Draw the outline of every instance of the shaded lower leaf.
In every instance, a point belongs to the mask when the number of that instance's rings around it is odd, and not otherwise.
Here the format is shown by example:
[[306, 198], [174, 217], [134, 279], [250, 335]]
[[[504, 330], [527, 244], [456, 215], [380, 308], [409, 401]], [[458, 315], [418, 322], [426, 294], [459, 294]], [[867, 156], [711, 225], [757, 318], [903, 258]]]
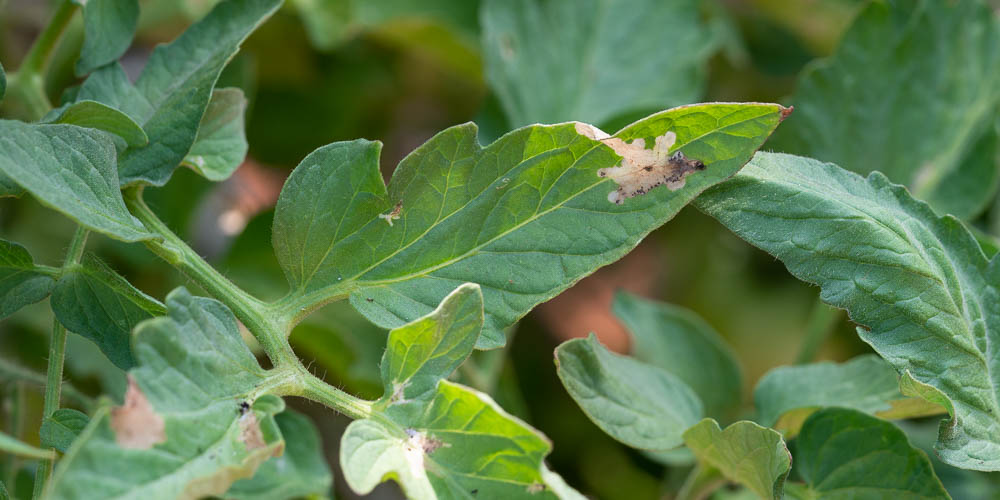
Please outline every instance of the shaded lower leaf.
[[98, 129], [114, 134], [124, 139], [128, 146], [133, 147], [145, 146], [149, 141], [148, 137], [141, 127], [130, 117], [114, 108], [93, 100], [81, 100], [63, 108], [52, 120], [46, 120], [52, 123], [76, 125], [82, 127]]
[[[862, 174], [878, 170], [894, 182], [906, 185], [928, 202], [945, 201], [943, 206], [932, 204], [937, 210], [956, 210], [956, 216], [976, 216], [996, 191], [997, 164], [981, 163], [971, 151], [986, 129], [992, 128], [1000, 98], [1000, 20], [988, 3], [980, 0], [959, 1], [917, 0], [902, 2], [882, 0], [865, 3], [832, 56], [810, 65], [801, 75], [792, 102], [798, 111], [792, 123], [775, 138], [785, 151], [828, 161]], [[947, 199], [942, 196], [954, 192], [957, 186], [964, 188], [958, 198]]]
[[625, 292], [620, 292], [614, 297], [613, 308], [615, 314], [628, 330], [633, 340], [632, 353], [636, 359], [661, 368], [677, 376], [696, 393], [704, 405], [705, 415], [724, 420], [730, 418], [738, 407], [742, 398], [742, 377], [738, 361], [729, 347], [717, 332], [703, 319], [692, 311], [675, 305], [647, 300]]
[[719, 470], [728, 479], [738, 483], [753, 491], [762, 499], [782, 499], [784, 481], [791, 467], [791, 456], [780, 434], [772, 429], [765, 428], [748, 421], [740, 421], [728, 426], [724, 431], [713, 419], [705, 419], [684, 432], [684, 441], [693, 452], [700, 462]]
[[275, 420], [285, 442], [285, 450], [281, 456], [270, 459], [260, 466], [252, 478], [238, 480], [223, 497], [244, 500], [264, 500], [307, 497], [314, 494], [323, 497], [328, 495], [332, 486], [333, 478], [329, 467], [324, 458], [321, 438], [312, 421], [306, 416], [292, 410], [287, 410], [274, 416]]
[[594, 423], [612, 437], [634, 448], [653, 450], [666, 450], [683, 445], [682, 434], [703, 416], [702, 402], [690, 387], [677, 377], [665, 370], [608, 351], [592, 333], [587, 339], [576, 339], [563, 343], [555, 351], [558, 374], [566, 390]]
[[995, 122], [987, 127], [982, 137], [971, 145], [968, 152], [959, 162], [954, 171], [949, 173], [944, 180], [936, 184], [926, 195], [926, 201], [940, 213], [951, 214], [963, 220], [971, 220], [988, 208], [995, 198], [1000, 179], [1000, 115]]
[[242, 90], [238, 88], [215, 89], [200, 123], [196, 139], [184, 159], [184, 164], [192, 168], [210, 181], [220, 181], [226, 179], [241, 165], [247, 154], [248, 145], [245, 133], [245, 114], [247, 102]]
[[[758, 415], [758, 422], [766, 426], [775, 427], [794, 435], [805, 417], [814, 410], [828, 406], [851, 408], [871, 414], [894, 412], [895, 419], [927, 415], [929, 410], [933, 412], [934, 408], [926, 405], [913, 405], [904, 401], [904, 395], [900, 393], [898, 376], [888, 363], [875, 355], [863, 355], [841, 364], [823, 362], [804, 365], [778, 367], [770, 371], [761, 378], [754, 392], [754, 400]], [[807, 413], [798, 413], [787, 421], [781, 416], [803, 408]], [[937, 413], [944, 412], [943, 408], [938, 407]], [[903, 407], [907, 408], [905, 412], [901, 413]]]
[[[342, 438], [340, 455], [346, 481], [357, 494], [366, 494], [382, 481], [391, 478], [399, 482], [409, 498], [418, 499], [453, 498], [517, 498], [532, 494], [539, 498], [569, 498], [580, 496], [544, 466], [543, 459], [551, 450], [551, 443], [540, 433], [504, 411], [488, 396], [466, 387], [443, 380], [470, 354], [483, 323], [483, 300], [478, 285], [466, 284], [451, 293], [431, 315], [392, 331], [382, 363], [386, 394], [374, 404], [372, 417], [351, 422]], [[435, 341], [425, 346], [421, 332], [436, 331]], [[446, 362], [432, 363], [436, 357], [443, 357]]]
[[833, 408], [817, 411], [806, 420], [796, 441], [796, 470], [806, 484], [789, 484], [786, 490], [790, 497], [802, 499], [851, 498], [861, 499], [892, 498], [923, 499], [951, 499], [935, 474], [931, 462], [924, 452], [912, 446], [903, 432], [890, 423], [854, 410]]
[[[463, 282], [477, 282], [483, 289], [487, 323], [477, 346], [485, 349], [504, 345], [503, 330], [533, 308], [600, 267], [619, 259], [654, 229], [668, 220], [703, 190], [735, 174], [788, 112], [776, 104], [694, 104], [651, 115], [618, 132], [613, 139], [586, 124], [535, 125], [513, 131], [485, 148], [479, 146], [474, 124], [458, 125], [439, 133], [401, 161], [387, 187], [383, 184], [378, 161], [379, 144], [363, 141], [330, 144], [307, 156], [286, 181], [276, 208], [273, 238], [277, 258], [292, 287], [288, 315], [338, 298], [349, 297], [351, 305], [379, 326], [392, 329], [429, 313], [449, 292]], [[678, 151], [703, 168], [679, 169], [665, 154]], [[634, 198], [619, 197], [616, 190], [625, 190]], [[636, 174], [623, 181], [622, 170]], [[609, 172], [627, 186], [621, 189]], [[649, 188], [667, 182], [668, 187]]]
[[6, 75], [4, 70], [2, 64], [0, 64], [0, 100], [2, 100], [5, 94], [7, 82], [6, 81]]
[[66, 408], [59, 408], [51, 415], [43, 420], [40, 431], [41, 444], [46, 447], [53, 448], [61, 452], [65, 453], [73, 442], [89, 423], [90, 419], [87, 415], [77, 410]]
[[0, 319], [5, 318], [25, 306], [39, 301], [48, 296], [56, 282], [52, 276], [37, 269], [31, 256], [25, 248], [19, 244], [0, 239]]
[[[228, 0], [217, 3], [209, 13], [170, 43], [157, 46], [133, 86], [118, 63], [107, 65], [96, 71], [82, 84], [77, 99], [92, 99], [119, 109], [138, 122], [149, 136], [150, 145], [140, 148], [131, 148], [123, 152], [119, 161], [120, 184], [145, 183], [161, 186], [166, 183], [175, 169], [185, 160], [196, 140], [202, 120], [210, 103], [214, 85], [226, 64], [238, 50], [244, 39], [278, 8], [281, 0]], [[221, 175], [210, 169], [211, 175]]]
[[139, 13], [139, 5], [137, 0], [87, 0], [83, 5], [84, 37], [79, 59], [76, 64], [75, 71], [78, 76], [84, 75], [103, 65], [113, 62], [123, 55], [131, 44], [138, 23]]
[[226, 307], [214, 300], [193, 297], [181, 287], [166, 297], [169, 316], [150, 319], [136, 327], [133, 343], [138, 366], [131, 371], [124, 406], [112, 408], [105, 402], [61, 460], [46, 490], [47, 498], [76, 499], [129, 497], [153, 499], [194, 498], [224, 494], [236, 480], [248, 477], [269, 457], [281, 454], [284, 444], [273, 415], [285, 409], [281, 398], [257, 392], [257, 386], [265, 381], [269, 373], [261, 368], [239, 334], [236, 319]]
[[65, 270], [52, 292], [51, 307], [56, 317], [67, 329], [92, 341], [99, 346], [102, 352], [118, 367], [128, 371], [135, 363], [131, 347], [133, 328], [143, 320], [165, 314], [166, 310], [162, 304], [137, 289], [123, 277], [115, 272], [94, 256], [87, 254], [81, 263]]
[[0, 120], [0, 172], [33, 195], [43, 204], [57, 210], [86, 227], [124, 241], [138, 241], [154, 237], [127, 210], [120, 192], [116, 163], [116, 152], [112, 140], [102, 132], [72, 125], [52, 124], [35, 125], [18, 121]]
[[790, 155], [760, 153], [734, 178], [705, 193], [695, 204], [751, 243], [778, 257], [797, 278], [820, 285], [822, 301], [847, 310], [852, 320], [863, 326], [857, 333], [901, 374], [929, 387], [946, 401], [931, 401], [952, 409], [952, 418], [942, 424], [937, 450], [943, 461], [951, 465], [980, 470], [1000, 470], [1000, 325], [1000, 258], [987, 259], [976, 240], [957, 218], [935, 214], [928, 205], [915, 199], [901, 186], [892, 184], [877, 171], [865, 178], [833, 165]]
[[[697, 100], [702, 95], [706, 77], [705, 63], [717, 47], [712, 33], [699, 10], [698, 0], [676, 0], [667, 2], [656, 0], [486, 0], [481, 8], [482, 42], [487, 77], [491, 88], [497, 95], [510, 122], [516, 127], [534, 123], [551, 123], [574, 119], [601, 125], [625, 113], [669, 107]], [[621, 40], [628, 40], [627, 48], [621, 45]]]

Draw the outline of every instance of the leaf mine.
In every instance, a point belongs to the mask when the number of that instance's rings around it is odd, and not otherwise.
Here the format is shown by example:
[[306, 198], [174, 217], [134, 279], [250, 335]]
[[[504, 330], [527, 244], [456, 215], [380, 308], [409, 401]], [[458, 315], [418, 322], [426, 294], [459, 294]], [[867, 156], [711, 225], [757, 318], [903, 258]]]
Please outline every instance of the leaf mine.
[[129, 375], [124, 404], [111, 410], [111, 427], [115, 434], [118, 445], [123, 448], [134, 449], [148, 449], [155, 445], [166, 441], [165, 426], [163, 418], [157, 415], [149, 401], [136, 382], [133, 376]]
[[685, 186], [685, 178], [693, 172], [704, 170], [705, 166], [701, 161], [688, 158], [678, 150], [671, 155], [669, 151], [676, 141], [676, 133], [669, 131], [663, 135], [656, 137], [654, 147], [651, 151], [645, 147], [645, 139], [638, 138], [629, 143], [613, 137], [600, 140], [615, 151], [622, 159], [620, 166], [598, 169], [597, 176], [610, 178], [618, 184], [618, 189], [608, 194], [608, 201], [621, 205], [625, 199], [644, 194], [656, 187], [664, 185], [673, 192]]
[[251, 410], [240, 417], [239, 421], [240, 431], [240, 435], [239, 440], [244, 443], [248, 451], [265, 447], [266, 445], [260, 426], [255, 414]]

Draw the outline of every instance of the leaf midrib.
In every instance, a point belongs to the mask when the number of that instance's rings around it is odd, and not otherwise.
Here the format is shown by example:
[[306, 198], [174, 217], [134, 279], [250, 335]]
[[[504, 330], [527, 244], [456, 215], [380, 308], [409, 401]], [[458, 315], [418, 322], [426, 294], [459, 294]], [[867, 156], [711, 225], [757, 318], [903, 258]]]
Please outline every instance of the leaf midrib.
[[[431, 230], [449, 218], [460, 212], [499, 180], [502, 176], [488, 185], [465, 204], [457, 209], [446, 217], [429, 226], [427, 230], [408, 244], [396, 250], [386, 257], [359, 272], [355, 276], [344, 280], [343, 284], [336, 284], [305, 293], [300, 292], [305, 289], [305, 283], [299, 287], [299, 299], [305, 299], [310, 302], [312, 297], [324, 297], [331, 293], [339, 290], [348, 293], [364, 287], [379, 286], [408, 280], [425, 276], [437, 270], [451, 265], [475, 254], [491, 243], [560, 208], [598, 186], [613, 181], [596, 177], [597, 181], [543, 212], [535, 214], [531, 217], [475, 247], [463, 254], [426, 269], [420, 272], [382, 280], [365, 281], [357, 279], [374, 269], [379, 265], [392, 258], [422, 239]], [[767, 110], [767, 112], [716, 128], [675, 145], [674, 149], [679, 149], [706, 137], [766, 116], [775, 111]], [[580, 155], [566, 171], [575, 168], [578, 161], [603, 144], [596, 140], [594, 145]], [[540, 155], [566, 149], [564, 147], [545, 151], [522, 161], [518, 166]], [[720, 158], [712, 163], [729, 160]], [[351, 236], [359, 231], [344, 236], [344, 238]], [[377, 222], [375, 217], [368, 223]], [[628, 129], [619, 132], [615, 137]], [[715, 119], [722, 120], [724, 116]], [[477, 154], [485, 149], [481, 148]]]

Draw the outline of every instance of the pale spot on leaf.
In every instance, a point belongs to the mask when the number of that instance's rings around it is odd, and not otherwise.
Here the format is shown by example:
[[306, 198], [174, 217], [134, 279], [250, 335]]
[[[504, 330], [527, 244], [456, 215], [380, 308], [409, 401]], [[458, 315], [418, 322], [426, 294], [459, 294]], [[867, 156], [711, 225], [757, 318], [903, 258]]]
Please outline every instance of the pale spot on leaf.
[[608, 200], [619, 205], [626, 199], [647, 193], [654, 188], [665, 184], [672, 192], [685, 186], [685, 178], [693, 172], [702, 170], [706, 167], [701, 161], [687, 158], [680, 150], [670, 155], [669, 151], [676, 141], [676, 133], [667, 131], [664, 135], [656, 137], [653, 149], [646, 149], [644, 139], [638, 138], [629, 143], [617, 138], [603, 138], [602, 142], [613, 149], [623, 159], [617, 167], [599, 169], [597, 173], [599, 177], [609, 177], [619, 185], [617, 190], [609, 193]]
[[607, 133], [592, 125], [580, 122], [574, 122], [577, 133], [593, 140], [602, 140], [610, 137]]
[[389, 226], [393, 226], [393, 220], [397, 220], [401, 217], [402, 205], [402, 200], [400, 200], [395, 206], [391, 212], [387, 214], [379, 214], [378, 217], [386, 220]]
[[262, 434], [259, 423], [253, 411], [249, 411], [239, 418], [240, 435], [239, 439], [246, 447], [248, 451], [264, 447], [266, 443]]
[[148, 449], [155, 445], [166, 441], [164, 420], [155, 411], [133, 377], [129, 375], [124, 404], [111, 410], [111, 427], [115, 434], [116, 441], [121, 448], [138, 449]]
[[545, 485], [541, 483], [533, 483], [527, 487], [527, 492], [530, 494], [535, 494], [540, 493], [545, 490]]

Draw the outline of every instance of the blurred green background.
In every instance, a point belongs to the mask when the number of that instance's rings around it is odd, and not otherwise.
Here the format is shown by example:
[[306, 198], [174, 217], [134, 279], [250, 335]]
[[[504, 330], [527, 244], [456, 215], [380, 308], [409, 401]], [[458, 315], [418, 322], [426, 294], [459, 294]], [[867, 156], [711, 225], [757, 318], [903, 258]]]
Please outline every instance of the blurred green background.
[[[248, 161], [230, 180], [216, 185], [182, 168], [166, 187], [146, 190], [148, 204], [227, 276], [264, 299], [276, 299], [287, 291], [269, 242], [273, 205], [285, 176], [308, 152], [329, 142], [363, 138], [383, 141], [382, 172], [388, 177], [401, 158], [441, 129], [470, 120], [479, 124], [484, 143], [504, 133], [516, 120], [497, 96], [503, 87], [487, 76], [490, 61], [482, 41], [481, 4], [473, 0], [388, 1], [368, 2], [287, 0], [285, 7], [255, 33], [227, 69], [219, 86], [241, 86], [250, 100], [246, 123], [250, 150]], [[517, 325], [506, 352], [477, 353], [463, 381], [488, 390], [508, 409], [544, 432], [555, 443], [549, 465], [588, 496], [613, 499], [656, 498], [685, 478], [686, 468], [664, 466], [612, 440], [591, 423], [565, 393], [556, 377], [552, 351], [561, 340], [595, 331], [609, 347], [628, 352], [628, 336], [610, 313], [611, 293], [620, 288], [690, 308], [700, 314], [726, 338], [742, 362], [747, 409], [753, 384], [767, 369], [796, 361], [811, 321], [823, 329], [830, 312], [817, 305], [818, 290], [792, 278], [780, 262], [743, 242], [708, 216], [688, 207], [623, 260], [602, 270], [553, 301], [538, 308]], [[855, 0], [691, 0], [688, 24], [698, 30], [697, 55], [683, 70], [657, 72], [655, 68], [633, 68], [638, 75], [655, 75], [648, 84], [670, 86], [685, 82], [688, 100], [631, 108], [596, 124], [610, 132], [646, 113], [689, 102], [716, 101], [788, 102], [803, 67], [833, 53], [844, 30], [866, 2]], [[297, 328], [291, 337], [297, 352], [331, 383], [365, 397], [379, 396], [377, 365], [386, 336], [343, 303], [326, 307]], [[29, 442], [36, 442], [42, 395], [38, 386], [13, 373], [21, 369], [43, 374], [51, 315], [45, 302], [24, 309], [0, 324], [0, 423]], [[71, 222], [27, 197], [0, 200], [0, 235], [25, 245], [39, 263], [58, 264], [74, 229]], [[211, 7], [211, 0], [145, 0], [135, 45], [122, 61], [134, 77], [155, 44], [170, 40]], [[146, 293], [161, 298], [177, 285], [198, 289], [139, 245], [127, 245], [94, 233], [87, 246]], [[49, 14], [49, 3], [35, 0], [0, 0], [0, 57], [8, 71], [16, 66]], [[122, 395], [124, 377], [88, 342], [71, 335], [67, 358], [67, 380], [86, 394]], [[816, 359], [844, 360], [867, 350], [844, 315], [835, 312]], [[295, 400], [290, 404], [312, 416], [321, 430], [330, 463], [335, 465], [337, 438], [348, 421], [317, 405]], [[940, 473], [955, 498], [983, 498], [995, 477], [951, 469]], [[30, 468], [8, 459], [0, 469], [13, 494], [30, 490]], [[71, 67], [56, 61], [49, 79], [52, 100], [75, 81]], [[914, 441], [929, 448], [933, 440], [936, 418], [906, 424]], [[82, 29], [76, 24], [61, 45], [56, 58], [71, 60], [79, 49]], [[390, 484], [377, 488], [372, 498], [397, 498], [399, 489]], [[334, 482], [339, 498], [353, 497], [338, 475]], [[796, 127], [795, 114], [781, 127]], [[663, 46], [667, 58], [682, 56]]]

